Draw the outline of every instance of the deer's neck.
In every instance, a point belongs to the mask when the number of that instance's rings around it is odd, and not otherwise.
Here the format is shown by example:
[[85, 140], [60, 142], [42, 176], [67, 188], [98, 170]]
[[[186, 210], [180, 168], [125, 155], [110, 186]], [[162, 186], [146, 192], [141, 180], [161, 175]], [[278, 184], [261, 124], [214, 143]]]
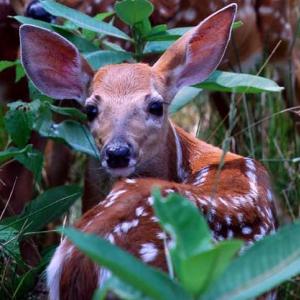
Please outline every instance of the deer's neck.
[[225, 156], [222, 149], [209, 144], [196, 138], [182, 129], [169, 122], [167, 136], [164, 143], [162, 143], [160, 151], [151, 162], [147, 162], [137, 170], [137, 173], [132, 177], [150, 177], [168, 180], [168, 181], [183, 182], [188, 182], [191, 175], [210, 165], [219, 165], [222, 161], [227, 162], [241, 157], [228, 151]]

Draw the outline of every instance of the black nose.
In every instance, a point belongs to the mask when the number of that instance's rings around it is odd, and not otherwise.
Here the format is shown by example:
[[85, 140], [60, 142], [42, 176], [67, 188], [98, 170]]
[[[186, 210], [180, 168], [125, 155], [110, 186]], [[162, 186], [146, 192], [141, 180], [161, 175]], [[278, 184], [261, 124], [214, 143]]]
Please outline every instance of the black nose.
[[55, 19], [55, 17], [53, 16], [44, 9], [39, 1], [35, 0], [28, 5], [25, 15], [31, 18], [41, 20], [50, 23], [54, 21]]
[[106, 158], [107, 163], [110, 168], [123, 168], [128, 167], [130, 159], [131, 152], [131, 148], [130, 145], [126, 144], [111, 144], [113, 145], [108, 145], [105, 152], [107, 159]]

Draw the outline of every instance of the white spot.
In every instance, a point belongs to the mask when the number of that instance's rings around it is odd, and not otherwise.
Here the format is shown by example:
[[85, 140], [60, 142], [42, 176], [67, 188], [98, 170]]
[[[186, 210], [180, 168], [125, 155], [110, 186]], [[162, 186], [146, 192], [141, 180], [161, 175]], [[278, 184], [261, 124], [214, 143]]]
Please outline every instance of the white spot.
[[201, 169], [197, 175], [194, 182], [193, 181], [193, 185], [199, 186], [203, 185], [207, 178], [207, 176], [209, 172], [209, 167], [204, 167], [206, 168]]
[[109, 240], [107, 241], [111, 241], [109, 242], [113, 244], [115, 243], [115, 240], [113, 234], [109, 234], [107, 238]]
[[104, 207], [108, 207], [112, 205], [117, 198], [118, 197], [126, 192], [126, 190], [121, 190], [116, 192], [112, 191], [107, 197], [105, 201], [104, 199], [105, 203]]
[[167, 236], [165, 232], [158, 232], [160, 233], [156, 233], [158, 234], [156, 235], [158, 239], [159, 239], [163, 240], [167, 238]]
[[246, 226], [242, 228], [242, 232], [244, 235], [248, 235], [252, 233], [252, 228], [247, 226]]
[[152, 216], [151, 219], [152, 221], [157, 223], [158, 221], [159, 223], [159, 219], [155, 216]]
[[227, 224], [227, 225], [231, 225], [232, 224], [232, 220], [230, 216], [228, 215], [225, 216], [225, 220]]
[[176, 192], [172, 189], [166, 189], [164, 190], [167, 194], [171, 193], [175, 193]]
[[149, 205], [152, 206], [154, 202], [154, 199], [151, 195], [150, 198], [149, 196], [147, 200]]
[[223, 205], [228, 207], [228, 202], [221, 197], [219, 197], [219, 200]]
[[126, 179], [125, 182], [129, 184], [135, 184], [136, 182], [136, 180], [134, 179]]
[[144, 212], [144, 208], [142, 207], [137, 207], [135, 211], [136, 216], [138, 217], [142, 216]]
[[145, 243], [144, 245], [143, 243], [139, 252], [141, 257], [143, 261], [147, 263], [153, 261], [156, 257], [158, 253], [158, 250], [153, 243]]
[[138, 219], [134, 219], [134, 220], [126, 222], [123, 222], [115, 226], [114, 231], [115, 234], [121, 235], [123, 233], [128, 233], [128, 231], [132, 228], [136, 227], [139, 223], [139, 221]]

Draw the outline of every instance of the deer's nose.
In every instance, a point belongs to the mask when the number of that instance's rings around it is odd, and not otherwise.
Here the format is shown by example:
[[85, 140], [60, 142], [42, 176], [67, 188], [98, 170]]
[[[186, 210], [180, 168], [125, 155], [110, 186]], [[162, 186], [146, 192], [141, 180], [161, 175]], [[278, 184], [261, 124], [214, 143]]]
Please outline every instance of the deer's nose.
[[108, 145], [105, 151], [107, 164], [110, 168], [124, 168], [128, 167], [130, 159], [131, 153], [132, 153], [131, 148], [129, 144], [111, 144], [113, 145]]
[[55, 20], [55, 17], [46, 11], [42, 6], [40, 2], [41, 1], [35, 0], [33, 1], [31, 1], [31, 2], [27, 7], [25, 15], [34, 19], [36, 19], [51, 23], [52, 22]]

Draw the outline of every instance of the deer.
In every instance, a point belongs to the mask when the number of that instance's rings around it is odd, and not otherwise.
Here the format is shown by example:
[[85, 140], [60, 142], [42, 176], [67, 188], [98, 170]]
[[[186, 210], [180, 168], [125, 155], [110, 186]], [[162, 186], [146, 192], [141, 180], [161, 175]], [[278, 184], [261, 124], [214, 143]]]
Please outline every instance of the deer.
[[[176, 41], [152, 66], [142, 63], [126, 63], [104, 66], [94, 74], [75, 46], [55, 32], [29, 25], [23, 25], [20, 29], [21, 59], [27, 75], [41, 92], [56, 99], [75, 99], [85, 107], [91, 132], [100, 151], [100, 161], [93, 167], [99, 166], [118, 179], [107, 197], [89, 210], [76, 222], [75, 227], [84, 232], [100, 235], [114, 244], [124, 249], [151, 266], [167, 271], [167, 266], [164, 247], [164, 233], [160, 227], [152, 209], [153, 200], [151, 193], [153, 187], [159, 187], [163, 195], [175, 192], [180, 194], [196, 205], [206, 218], [216, 241], [234, 238], [243, 239], [248, 246], [277, 230], [277, 222], [275, 202], [268, 173], [260, 163], [250, 158], [220, 149], [196, 138], [171, 122], [168, 117], [168, 107], [177, 92], [183, 87], [203, 81], [216, 69], [223, 57], [231, 36], [232, 26], [236, 15], [237, 4], [230, 4], [206, 18]], [[47, 269], [47, 281], [50, 299], [91, 299], [96, 287], [102, 287], [110, 275], [108, 271], [96, 265], [75, 248], [65, 237], [57, 248]]]
[[[234, 31], [226, 53], [219, 67], [224, 70], [249, 71], [263, 58], [264, 48], [269, 53], [276, 49], [270, 60], [278, 74], [278, 78], [281, 83], [292, 74], [285, 62], [291, 57], [295, 75], [293, 79], [295, 87], [290, 94], [285, 95], [288, 106], [299, 105], [300, 93], [300, 58], [298, 48], [293, 46], [294, 33], [297, 22], [296, 8], [299, 4], [299, 0], [280, 1], [258, 0], [243, 1], [237, 0], [239, 7], [236, 18], [243, 21], [244, 25]], [[155, 9], [151, 19], [153, 24], [167, 23], [169, 27], [180, 26], [193, 26], [213, 12], [226, 4], [227, 0], [214, 1], [172, 0], [168, 1], [152, 0]], [[101, 170], [95, 170], [93, 161], [89, 160], [86, 169], [84, 195], [82, 203], [82, 212], [86, 211], [95, 205], [99, 200], [99, 193], [104, 200], [114, 182]], [[49, 141], [46, 146], [46, 170], [48, 186], [53, 186], [67, 182], [69, 168], [62, 168], [54, 162], [62, 159], [71, 165], [72, 155], [68, 149], [62, 145]], [[38, 0], [14, 0], [9, 3], [18, 14], [50, 22], [55, 22], [55, 17], [46, 12]], [[60, 0], [58, 2], [91, 15], [104, 11], [113, 10], [114, 0], [97, 1], [97, 0], [78, 1]], [[25, 202], [29, 201], [33, 194], [33, 179], [25, 184], [23, 179], [18, 178], [9, 208], [15, 213], [22, 210]], [[0, 191], [4, 196], [2, 200], [4, 204], [13, 187], [15, 178], [13, 169], [19, 168], [18, 174], [22, 174], [22, 178], [29, 178], [26, 170], [20, 166], [12, 166], [13, 163], [3, 168], [0, 174], [2, 180], [6, 182], [6, 186], [0, 185]], [[218, 93], [212, 93], [211, 98], [226, 125], [229, 108], [226, 95]], [[100, 176], [105, 184], [100, 187], [95, 183]], [[124, 24], [118, 22], [117, 26], [126, 31]], [[17, 200], [23, 198], [23, 194], [29, 195], [24, 202]], [[280, 46], [276, 47], [281, 40]], [[19, 91], [17, 88], [12, 90]]]

